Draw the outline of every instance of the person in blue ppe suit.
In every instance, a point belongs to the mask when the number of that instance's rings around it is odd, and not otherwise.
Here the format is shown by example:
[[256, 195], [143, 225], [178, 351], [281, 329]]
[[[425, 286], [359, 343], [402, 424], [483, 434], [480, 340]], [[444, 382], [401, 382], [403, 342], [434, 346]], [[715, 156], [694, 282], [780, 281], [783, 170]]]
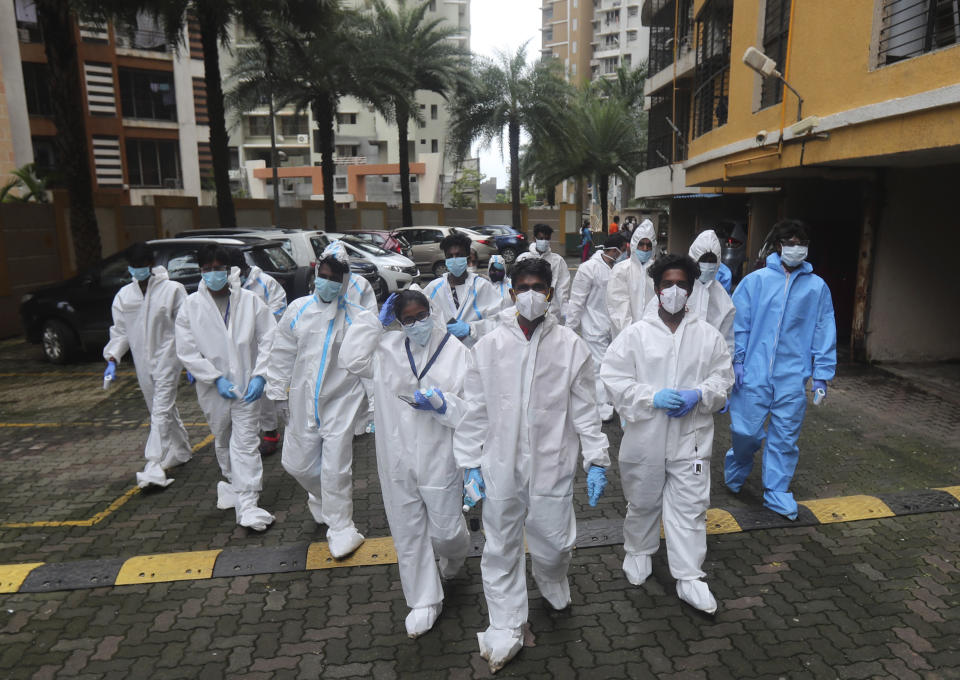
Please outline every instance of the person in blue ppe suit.
[[[805, 386], [812, 376], [812, 391], [827, 390], [827, 382], [834, 377], [836, 366], [836, 326], [831, 295], [828, 287], [806, 260], [809, 238], [804, 224], [795, 220], [783, 220], [775, 225], [772, 240], [778, 251], [767, 256], [766, 267], [744, 276], [733, 296], [736, 313], [734, 325], [735, 338], [734, 367], [736, 381], [730, 404], [732, 445], [725, 458], [725, 483], [735, 493], [739, 492], [752, 468], [754, 454], [766, 440], [763, 456], [762, 480], [765, 506], [789, 519], [797, 519], [798, 506], [789, 488], [798, 460], [797, 441], [807, 405]], [[765, 433], [764, 424], [769, 415], [770, 421]]]
[[468, 270], [468, 259], [472, 246], [470, 238], [463, 233], [453, 232], [442, 239], [440, 247], [446, 258], [447, 273], [427, 284], [423, 291], [430, 301], [432, 314], [447, 323], [447, 329], [467, 347], [472, 347], [490, 326], [484, 321], [495, 316], [500, 308], [501, 300], [489, 281]]
[[494, 673], [518, 652], [522, 644], [522, 628], [528, 617], [528, 598], [525, 573], [524, 543], [530, 550], [533, 576], [546, 602], [557, 611], [566, 608], [571, 602], [567, 572], [576, 535], [572, 487], [581, 450], [591, 504], [596, 504], [606, 483], [606, 470], [610, 462], [596, 402], [595, 370], [588, 346], [573, 330], [560, 325], [550, 311], [552, 271], [548, 260], [530, 257], [515, 264], [511, 294], [516, 306], [499, 313], [500, 324], [477, 343], [469, 356], [463, 394], [466, 409], [453, 438], [453, 450], [458, 466], [466, 470], [465, 489], [473, 484], [486, 493], [482, 510], [486, 541], [481, 562], [481, 571], [490, 624], [478, 637], [481, 653]]
[[721, 262], [719, 265], [716, 275], [716, 279], [727, 293], [731, 295], [732, 287], [732, 273], [728, 266]]

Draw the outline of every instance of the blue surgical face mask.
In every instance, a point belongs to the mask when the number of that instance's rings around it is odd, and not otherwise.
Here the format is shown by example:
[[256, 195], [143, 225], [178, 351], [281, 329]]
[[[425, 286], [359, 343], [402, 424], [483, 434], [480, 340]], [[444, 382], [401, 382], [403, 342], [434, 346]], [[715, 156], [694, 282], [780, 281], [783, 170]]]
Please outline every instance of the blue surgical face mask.
[[808, 247], [800, 245], [781, 246], [781, 262], [788, 266], [794, 267], [799, 265], [807, 258], [808, 252]]
[[203, 280], [207, 288], [213, 291], [219, 291], [227, 284], [228, 276], [228, 271], [212, 271], [202, 273]]
[[653, 255], [653, 250], [642, 250], [638, 248], [634, 251], [634, 254], [641, 263], [645, 263], [649, 261]]
[[151, 267], [136, 267], [128, 266], [128, 270], [131, 275], [135, 280], [139, 281], [143, 281], [149, 278], [151, 274]]
[[455, 276], [458, 277], [464, 274], [467, 269], [467, 257], [449, 257], [444, 261], [449, 272]]
[[425, 346], [428, 342], [431, 336], [434, 324], [430, 317], [417, 321], [411, 325], [404, 325], [403, 330], [407, 338], [421, 346]]
[[318, 277], [315, 280], [315, 293], [323, 302], [330, 302], [336, 298], [342, 287], [342, 283]]
[[550, 248], [550, 243], [549, 239], [536, 239], [535, 244], [536, 250], [541, 253], [547, 252]]
[[715, 279], [719, 268], [719, 263], [714, 263], [700, 262], [699, 265], [701, 272], [699, 279], [701, 283], [707, 284]]

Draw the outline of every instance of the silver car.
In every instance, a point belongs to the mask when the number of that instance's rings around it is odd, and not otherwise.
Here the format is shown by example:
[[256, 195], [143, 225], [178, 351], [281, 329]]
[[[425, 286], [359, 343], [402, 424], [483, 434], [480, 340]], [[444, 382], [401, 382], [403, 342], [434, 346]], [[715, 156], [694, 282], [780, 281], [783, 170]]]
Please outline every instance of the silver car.
[[459, 232], [469, 237], [473, 243], [472, 250], [476, 255], [481, 266], [488, 262], [491, 255], [496, 254], [497, 250], [496, 245], [492, 238], [467, 229], [444, 226], [416, 226], [394, 230], [394, 234], [401, 235], [410, 243], [411, 249], [410, 257], [422, 272], [430, 271], [435, 276], [441, 276], [446, 273], [445, 256], [439, 245], [441, 240], [446, 236], [454, 232]]

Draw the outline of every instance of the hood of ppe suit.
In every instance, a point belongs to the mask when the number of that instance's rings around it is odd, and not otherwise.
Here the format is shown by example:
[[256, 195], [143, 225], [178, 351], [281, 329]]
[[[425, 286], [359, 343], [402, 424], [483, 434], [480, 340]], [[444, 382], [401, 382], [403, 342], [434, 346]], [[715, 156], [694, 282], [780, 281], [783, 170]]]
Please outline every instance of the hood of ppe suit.
[[699, 262], [699, 258], [710, 251], [716, 255], [718, 264], [721, 260], [721, 254], [722, 254], [720, 241], [713, 230], [705, 230], [698, 235], [689, 249], [688, 254], [693, 260]]
[[632, 234], [630, 243], [632, 252], [638, 248], [639, 241], [643, 238], [649, 239], [655, 248], [657, 243], [656, 236], [656, 232], [652, 222], [648, 219], [644, 219], [637, 227]]
[[154, 281], [157, 283], [164, 281], [169, 280], [169, 275], [167, 270], [164, 266], [157, 265], [152, 268], [152, 272], [153, 276], [151, 280], [151, 285]]
[[347, 267], [347, 271], [344, 275], [339, 296], [345, 295], [350, 284], [350, 272], [349, 268], [350, 262], [349, 256], [344, 245], [335, 239], [321, 252], [321, 260], [326, 258], [331, 257]]
[[263, 274], [262, 270], [258, 265], [253, 265], [250, 269], [247, 275], [247, 281], [255, 280]]

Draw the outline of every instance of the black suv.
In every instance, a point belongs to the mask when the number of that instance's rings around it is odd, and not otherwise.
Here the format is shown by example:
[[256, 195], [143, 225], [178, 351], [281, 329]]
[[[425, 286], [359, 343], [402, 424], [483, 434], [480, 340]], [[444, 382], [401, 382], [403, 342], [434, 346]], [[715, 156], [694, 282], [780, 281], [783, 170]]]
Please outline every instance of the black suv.
[[[81, 351], [92, 351], [106, 344], [112, 322], [112, 302], [118, 290], [132, 280], [127, 268], [129, 264], [126, 249], [105, 259], [98, 265], [68, 280], [33, 291], [21, 299], [20, 314], [26, 340], [41, 344], [46, 358], [54, 364], [66, 364]], [[284, 288], [289, 300], [306, 295], [313, 282], [313, 273], [308, 267], [298, 267], [277, 241], [259, 241], [252, 244], [228, 238], [157, 239], [147, 243], [154, 249], [156, 265], [165, 266], [171, 279], [182, 283], [189, 293], [195, 292], [201, 279], [197, 256], [203, 246], [213, 243], [239, 249], [250, 266], [256, 265], [276, 279]]]

